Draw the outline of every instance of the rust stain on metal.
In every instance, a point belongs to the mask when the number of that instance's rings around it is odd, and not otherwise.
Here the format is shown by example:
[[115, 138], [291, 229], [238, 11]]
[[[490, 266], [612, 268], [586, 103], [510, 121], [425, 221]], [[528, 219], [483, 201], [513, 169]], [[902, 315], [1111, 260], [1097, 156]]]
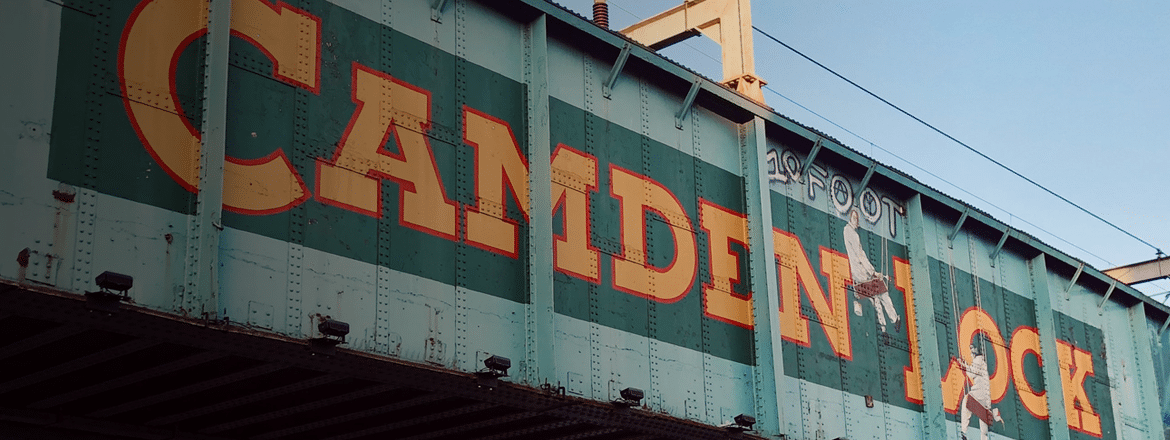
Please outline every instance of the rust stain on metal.
[[30, 254], [30, 249], [26, 247], [18, 253], [17, 260], [19, 265], [18, 274], [18, 282], [22, 284], [26, 280], [29, 262]]
[[26, 247], [18, 253], [17, 261], [21, 268], [27, 268], [29, 264], [30, 253], [30, 249]]
[[[173, 234], [169, 233], [168, 233], [163, 236], [165, 240], [168, 245], [173, 244], [173, 240], [174, 240]], [[169, 246], [167, 252], [169, 253]]]
[[66, 203], [74, 203], [76, 194], [63, 191], [59, 190], [52, 191], [53, 197], [59, 201]]
[[66, 262], [65, 258], [72, 255], [73, 241], [72, 226], [74, 222], [73, 217], [73, 211], [77, 190], [72, 186], [65, 183], [60, 183], [57, 189], [52, 192], [53, 197], [57, 200], [53, 221], [53, 236], [50, 248], [46, 254], [47, 261], [45, 267], [46, 275], [53, 273], [54, 258], [60, 260], [57, 265], [62, 266]]

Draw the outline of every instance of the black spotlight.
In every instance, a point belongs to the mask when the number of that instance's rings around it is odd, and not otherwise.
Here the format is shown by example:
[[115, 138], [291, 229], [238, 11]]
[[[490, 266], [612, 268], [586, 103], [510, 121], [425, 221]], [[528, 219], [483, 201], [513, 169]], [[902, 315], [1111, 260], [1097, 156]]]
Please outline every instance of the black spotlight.
[[103, 311], [111, 314], [117, 312], [120, 307], [120, 301], [129, 301], [128, 290], [132, 287], [133, 279], [131, 276], [113, 272], [107, 271], [102, 273], [95, 278], [95, 282], [101, 290], [93, 292], [86, 292], [85, 295], [87, 299], [86, 305], [88, 309]]
[[349, 332], [349, 326], [347, 323], [327, 318], [318, 324], [318, 329], [322, 334], [339, 338], [341, 343], [345, 343], [345, 337]]
[[507, 370], [511, 367], [511, 362], [508, 358], [496, 355], [493, 355], [484, 361], [485, 367], [490, 370], [501, 373], [501, 377], [507, 376]]
[[742, 414], [735, 416], [734, 420], [737, 425], [743, 426], [749, 428], [749, 429], [753, 427], [756, 421], [756, 419], [752, 416]]
[[329, 318], [324, 318], [318, 325], [318, 331], [325, 336], [310, 339], [309, 347], [314, 355], [318, 355], [330, 356], [334, 354], [336, 346], [345, 342], [345, 337], [349, 332], [349, 324], [347, 323]]
[[128, 275], [106, 271], [96, 277], [95, 281], [98, 286], [104, 290], [120, 292], [123, 296], [133, 286], [133, 278]]
[[631, 387], [620, 390], [620, 398], [611, 402], [616, 406], [622, 408], [627, 408], [640, 405], [640, 401], [644, 398], [644, 393], [641, 389]]
[[509, 358], [497, 355], [493, 355], [484, 360], [485, 368], [475, 373], [477, 377], [477, 383], [481, 388], [494, 389], [498, 384], [499, 378], [508, 376], [508, 370], [511, 366], [511, 362]]
[[745, 431], [751, 431], [756, 421], [755, 417], [744, 414], [741, 414], [734, 417], [733, 423], [725, 426], [728, 431], [735, 433], [741, 433]]

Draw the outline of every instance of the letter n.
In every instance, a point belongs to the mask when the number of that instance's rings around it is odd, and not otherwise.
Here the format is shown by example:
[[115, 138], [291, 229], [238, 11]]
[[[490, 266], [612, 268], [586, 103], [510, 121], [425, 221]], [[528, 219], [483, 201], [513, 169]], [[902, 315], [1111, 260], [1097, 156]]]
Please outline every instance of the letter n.
[[810, 336], [808, 328], [808, 319], [801, 311], [800, 289], [804, 290], [835, 354], [844, 359], [852, 360], [851, 340], [845, 286], [851, 276], [847, 257], [839, 253], [822, 247], [820, 251], [821, 270], [828, 282], [828, 296], [821, 285], [798, 237], [791, 233], [774, 228], [774, 250], [779, 272], [781, 331], [783, 339], [806, 346], [810, 346]]

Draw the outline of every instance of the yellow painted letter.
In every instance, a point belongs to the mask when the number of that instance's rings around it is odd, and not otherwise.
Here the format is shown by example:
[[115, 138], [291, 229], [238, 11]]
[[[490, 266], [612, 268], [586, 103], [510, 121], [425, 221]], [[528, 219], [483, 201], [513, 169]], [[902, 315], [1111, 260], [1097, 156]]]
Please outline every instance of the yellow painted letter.
[[1069, 427], [1074, 430], [1100, 438], [1102, 434], [1102, 430], [1100, 416], [1094, 410], [1086, 392], [1084, 383], [1087, 377], [1094, 375], [1094, 370], [1091, 353], [1076, 347], [1065, 341], [1057, 340], [1057, 349], [1060, 366], [1065, 408]]
[[475, 180], [476, 206], [466, 209], [466, 230], [468, 243], [479, 248], [516, 258], [518, 250], [518, 225], [505, 217], [506, 207], [505, 193], [510, 190], [520, 207], [523, 216], [528, 220], [529, 205], [528, 176], [528, 164], [509, 126], [506, 122], [465, 106], [464, 111], [464, 141], [475, 148]]
[[[141, 2], [129, 19], [119, 52], [119, 78], [127, 113], [143, 145], [159, 165], [180, 185], [191, 192], [198, 192], [201, 136], [188, 122], [178, 101], [172, 64], [186, 46], [207, 32], [208, 2], [174, 0], [156, 0]], [[245, 38], [272, 57], [278, 79], [318, 92], [320, 23], [318, 18], [284, 4], [274, 7], [261, 0], [240, 0], [233, 3], [231, 28], [234, 35]], [[260, 215], [284, 211], [308, 199], [308, 190], [282, 150], [278, 149], [264, 158], [245, 160], [227, 157], [224, 166], [224, 208], [235, 212]]]
[[793, 234], [774, 228], [774, 251], [778, 266], [781, 309], [781, 333], [783, 339], [806, 346], [811, 345], [807, 318], [800, 310], [800, 290], [802, 286], [836, 355], [852, 361], [851, 334], [847, 308], [846, 282], [851, 279], [848, 258], [840, 253], [822, 247], [820, 253], [821, 269], [828, 282], [828, 296], [813, 271], [809, 260], [798, 237]]
[[1014, 331], [1010, 344], [1011, 360], [1011, 367], [1013, 374], [1013, 380], [1020, 400], [1026, 410], [1038, 419], [1046, 420], [1049, 416], [1045, 389], [1037, 393], [1027, 380], [1024, 362], [1025, 356], [1030, 352], [1036, 357], [1038, 366], [1043, 366], [1043, 360], [1040, 353], [1040, 341], [1037, 328], [1021, 326]]
[[904, 298], [906, 314], [905, 320], [909, 339], [909, 351], [910, 366], [904, 368], [904, 374], [905, 397], [907, 401], [922, 404], [924, 394], [918, 347], [919, 340], [914, 303], [914, 292], [912, 283], [911, 268], [909, 262], [900, 258], [894, 257], [893, 264], [896, 288], [904, 293]]
[[[380, 218], [382, 214], [381, 179], [389, 179], [399, 184], [399, 222], [408, 227], [456, 241], [456, 203], [447, 200], [428, 139], [424, 134], [429, 126], [430, 96], [428, 92], [354, 62], [352, 66], [353, 99], [357, 106], [332, 160], [317, 159], [318, 197], [322, 202]], [[400, 151], [396, 155], [383, 148], [392, 134]]]
[[600, 283], [599, 260], [599, 251], [590, 245], [590, 230], [589, 203], [590, 193], [597, 191], [598, 170], [596, 158], [560, 143], [554, 152], [552, 158], [552, 189], [551, 193], [553, 214], [563, 209], [563, 235], [554, 236], [554, 266], [558, 271], [596, 284]]
[[[611, 164], [610, 168], [612, 196], [620, 201], [621, 210], [622, 256], [613, 258], [613, 284], [615, 289], [634, 295], [666, 303], [678, 301], [691, 289], [697, 272], [697, 251], [695, 234], [692, 230], [691, 221], [675, 196], [658, 182]], [[669, 226], [674, 242], [674, 253], [671, 263], [664, 268], [651, 266], [647, 255], [646, 236], [646, 211], [653, 211], [664, 219]]]
[[[995, 362], [994, 372], [991, 372], [989, 380], [990, 396], [993, 403], [998, 402], [1006, 395], [1007, 386], [1011, 376], [1009, 358], [1006, 342], [992, 317], [984, 310], [973, 307], [966, 310], [960, 319], [958, 333], [959, 342], [958, 346], [959, 354], [968, 363], [973, 362], [969, 347], [977, 334], [984, 334], [994, 352]], [[952, 359], [946, 375], [943, 380], [943, 390], [944, 410], [954, 413], [958, 410], [962, 391], [962, 384], [966, 382], [966, 377], [959, 363]]]
[[739, 254], [731, 249], [730, 245], [733, 241], [747, 250], [747, 220], [745, 215], [734, 212], [700, 198], [700, 225], [709, 235], [709, 262], [712, 281], [703, 285], [703, 305], [705, 315], [721, 321], [749, 329], [754, 328], [750, 291], [746, 297], [732, 292], [732, 283], [739, 282]]

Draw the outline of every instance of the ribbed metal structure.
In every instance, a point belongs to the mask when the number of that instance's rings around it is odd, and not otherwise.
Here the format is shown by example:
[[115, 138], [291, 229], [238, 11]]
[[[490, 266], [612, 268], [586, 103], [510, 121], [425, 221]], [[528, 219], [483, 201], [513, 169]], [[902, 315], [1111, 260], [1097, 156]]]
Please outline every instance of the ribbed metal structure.
[[[15, 0], [1, 6], [0, 27], [23, 37], [5, 48], [0, 113], [0, 290], [0, 437], [123, 439], [640, 439], [1165, 438], [1170, 309], [1043, 242], [662, 57], [633, 41], [545, 1], [168, 0]], [[641, 401], [621, 400], [628, 389], [642, 390]]]

